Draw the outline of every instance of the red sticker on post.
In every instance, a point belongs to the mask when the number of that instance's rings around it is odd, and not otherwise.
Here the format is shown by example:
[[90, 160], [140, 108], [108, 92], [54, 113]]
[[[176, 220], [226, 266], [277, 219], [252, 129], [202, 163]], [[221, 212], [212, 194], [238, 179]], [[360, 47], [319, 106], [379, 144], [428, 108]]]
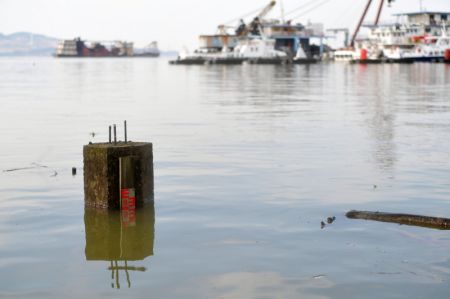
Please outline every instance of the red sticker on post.
[[136, 207], [135, 190], [134, 188], [131, 188], [127, 189], [122, 189], [121, 192], [121, 208], [122, 220], [126, 227], [127, 226], [134, 226], [136, 222], [136, 214], [135, 209]]

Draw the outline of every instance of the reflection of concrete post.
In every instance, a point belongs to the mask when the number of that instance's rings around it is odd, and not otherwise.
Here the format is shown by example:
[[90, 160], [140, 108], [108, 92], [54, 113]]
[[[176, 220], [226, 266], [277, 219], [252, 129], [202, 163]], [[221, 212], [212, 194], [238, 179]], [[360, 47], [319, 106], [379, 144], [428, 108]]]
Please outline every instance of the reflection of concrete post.
[[142, 260], [149, 256], [153, 255], [154, 231], [155, 216], [153, 204], [146, 204], [140, 209], [136, 210], [136, 221], [134, 226], [125, 226], [121, 218], [121, 213], [117, 211], [109, 211], [87, 207], [85, 209], [85, 213], [84, 218], [86, 243], [85, 252], [86, 260], [121, 261], [125, 261]]
[[134, 178], [134, 185], [136, 202], [136, 206], [140, 207], [147, 201], [151, 201], [153, 197], [153, 156], [151, 143], [137, 142], [118, 142], [116, 143], [100, 143], [85, 145], [83, 149], [84, 163], [84, 178], [85, 204], [89, 206], [103, 208], [116, 209], [120, 209], [120, 159], [125, 160], [125, 157], [133, 157], [131, 165], [127, 163], [127, 170]]

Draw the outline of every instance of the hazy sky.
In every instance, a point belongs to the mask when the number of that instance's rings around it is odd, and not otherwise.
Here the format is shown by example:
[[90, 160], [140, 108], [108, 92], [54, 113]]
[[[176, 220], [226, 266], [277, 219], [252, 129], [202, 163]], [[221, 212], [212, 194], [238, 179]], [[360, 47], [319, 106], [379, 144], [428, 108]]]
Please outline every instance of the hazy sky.
[[[204, 33], [214, 33], [218, 24], [236, 19], [269, 3], [269, 0], [228, 0], [224, 1], [208, 0], [165, 0], [161, 1], [151, 0], [0, 0], [0, 32], [8, 34], [19, 31], [29, 31], [62, 38], [72, 38], [78, 36], [91, 40], [109, 40], [120, 39], [134, 41], [136, 45], [141, 46], [146, 44], [153, 40], [158, 40], [161, 49], [179, 50], [183, 45], [193, 49], [197, 44], [197, 35]], [[322, 22], [327, 27], [354, 27], [360, 15], [367, 0], [278, 0], [277, 5], [268, 16], [277, 17], [281, 15], [281, 2], [285, 12], [289, 12], [295, 8], [309, 3], [311, 4], [298, 11], [287, 16], [287, 19], [300, 15], [295, 21], [305, 23], [309, 20], [313, 22]], [[396, 0], [390, 8], [386, 7], [381, 18], [386, 19], [393, 13], [419, 10], [420, 0]], [[450, 11], [450, 0], [422, 0], [422, 6], [428, 10], [439, 10]], [[371, 20], [379, 0], [373, 0]], [[237, 21], [230, 23], [235, 25]]]

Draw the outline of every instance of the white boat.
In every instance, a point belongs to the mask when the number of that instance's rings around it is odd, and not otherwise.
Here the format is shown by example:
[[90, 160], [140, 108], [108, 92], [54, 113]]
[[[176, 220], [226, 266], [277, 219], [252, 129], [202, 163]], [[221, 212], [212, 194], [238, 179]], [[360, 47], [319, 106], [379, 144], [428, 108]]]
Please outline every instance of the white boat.
[[[369, 31], [368, 37], [362, 40], [355, 40], [359, 29], [358, 27], [352, 37], [351, 48], [335, 51], [334, 55], [335, 61], [347, 61], [364, 63], [379, 62], [408, 62], [419, 61], [419, 58], [415, 59], [413, 57], [419, 56], [417, 52], [422, 52], [421, 61], [428, 61], [436, 59], [442, 60], [445, 53], [445, 49], [436, 49], [433, 40], [437, 40], [441, 32], [441, 23], [445, 26], [450, 24], [450, 12], [436, 12], [424, 11], [394, 15], [399, 18], [404, 18], [403, 22], [379, 24], [377, 19], [381, 13], [382, 4], [380, 5], [375, 23], [371, 25], [364, 25]], [[450, 33], [448, 27], [444, 27], [443, 34], [447, 35]], [[368, 5], [359, 23], [361, 25], [367, 11]], [[428, 53], [434, 53], [439, 50], [439, 55], [431, 55]], [[432, 45], [431, 48], [426, 45]], [[427, 42], [422, 46], [424, 41]]]
[[285, 61], [289, 58], [286, 53], [275, 49], [275, 40], [266, 38], [248, 38], [240, 41], [233, 51], [234, 57], [241, 58], [251, 63], [261, 63], [273, 61]]
[[444, 25], [441, 32], [441, 36], [426, 36], [421, 38], [419, 43], [404, 45], [394, 45], [390, 47], [386, 47], [384, 54], [386, 58], [391, 61], [404, 60], [412, 62], [442, 62], [450, 59], [450, 38], [447, 34], [446, 26]]
[[424, 44], [418, 45], [415, 47], [413, 52], [405, 55], [414, 61], [425, 62], [442, 62], [450, 59], [450, 37], [444, 34], [440, 37], [426, 37]]
[[240, 40], [232, 50], [227, 47], [223, 47], [221, 51], [209, 51], [204, 49], [196, 50], [193, 54], [186, 51], [180, 52], [179, 58], [173, 62], [176, 64], [240, 64], [246, 61], [250, 63], [258, 63], [281, 62], [288, 59], [287, 54], [274, 48], [275, 43], [275, 39], [270, 39], [258, 37], [253, 38], [248, 38]]

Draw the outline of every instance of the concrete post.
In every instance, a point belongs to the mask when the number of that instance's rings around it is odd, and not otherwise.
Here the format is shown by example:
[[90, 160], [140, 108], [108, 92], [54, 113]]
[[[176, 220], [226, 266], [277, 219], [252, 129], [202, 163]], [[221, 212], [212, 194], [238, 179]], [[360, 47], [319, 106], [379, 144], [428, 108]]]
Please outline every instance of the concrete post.
[[113, 209], [120, 209], [120, 197], [121, 179], [123, 185], [124, 179], [121, 175], [120, 162], [121, 158], [132, 157], [133, 165], [131, 169], [135, 193], [135, 199], [136, 207], [141, 207], [146, 202], [153, 201], [154, 178], [153, 177], [153, 162], [152, 143], [136, 142], [117, 142], [115, 143], [98, 143], [85, 145], [83, 149], [84, 163], [84, 180], [85, 204], [90, 207]]

